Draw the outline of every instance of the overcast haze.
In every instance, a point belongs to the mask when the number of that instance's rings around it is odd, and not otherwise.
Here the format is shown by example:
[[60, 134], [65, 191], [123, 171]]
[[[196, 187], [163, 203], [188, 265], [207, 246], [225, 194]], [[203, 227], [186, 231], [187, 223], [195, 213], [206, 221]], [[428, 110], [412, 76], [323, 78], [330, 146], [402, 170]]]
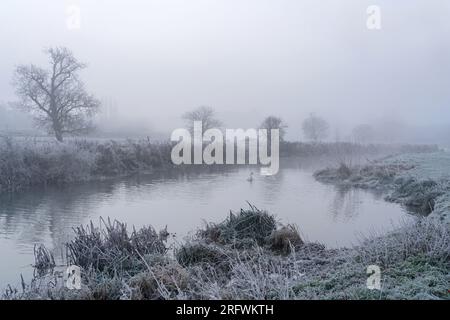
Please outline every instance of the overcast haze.
[[[77, 58], [89, 64], [82, 75], [88, 89], [104, 101], [114, 101], [120, 120], [166, 132], [182, 125], [180, 114], [201, 104], [214, 107], [228, 128], [257, 126], [265, 116], [271, 114], [281, 116], [289, 124], [288, 139], [300, 138], [302, 120], [312, 112], [327, 119], [333, 127], [345, 132], [358, 123], [376, 123], [388, 119], [418, 128], [450, 128], [450, 2], [446, 0], [376, 1], [350, 0], [345, 1], [215, 0], [104, 1], [2, 0], [0, 14], [0, 42], [2, 46], [0, 64], [0, 101], [13, 101], [15, 97], [11, 83], [14, 67], [22, 63], [33, 63], [45, 66], [47, 61], [41, 49], [53, 46], [68, 46]], [[81, 12], [81, 27], [78, 31], [66, 28], [66, 7], [72, 4], [79, 5]], [[381, 30], [368, 30], [366, 8], [373, 3], [381, 7]]]

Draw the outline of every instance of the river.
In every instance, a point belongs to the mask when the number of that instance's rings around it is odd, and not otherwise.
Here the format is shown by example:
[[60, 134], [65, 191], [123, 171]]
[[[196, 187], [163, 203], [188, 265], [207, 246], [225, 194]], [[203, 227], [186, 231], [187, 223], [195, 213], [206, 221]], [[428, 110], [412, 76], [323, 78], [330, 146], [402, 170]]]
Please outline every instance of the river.
[[[360, 189], [344, 189], [318, 182], [312, 176], [314, 166], [295, 161], [280, 169], [276, 176], [269, 177], [259, 176], [257, 170], [245, 167], [221, 172], [197, 173], [160, 173], [59, 187], [40, 188], [14, 194], [4, 194], [0, 196], [0, 288], [4, 288], [8, 283], [18, 284], [21, 273], [28, 282], [32, 276], [33, 248], [35, 244], [44, 244], [55, 251], [55, 258], [61, 253], [62, 244], [70, 239], [73, 227], [93, 221], [97, 223], [100, 217], [116, 219], [127, 223], [129, 227], [133, 226], [153, 225], [157, 230], [168, 225], [168, 231], [175, 234], [178, 242], [208, 221], [219, 222], [232, 210], [248, 207], [246, 201], [277, 216], [282, 224], [292, 223], [297, 225], [304, 239], [323, 243], [329, 247], [349, 246], [358, 243], [359, 235], [391, 230], [403, 220], [414, 219], [401, 206], [383, 201], [382, 195]], [[251, 171], [255, 171], [254, 181], [247, 181]]]

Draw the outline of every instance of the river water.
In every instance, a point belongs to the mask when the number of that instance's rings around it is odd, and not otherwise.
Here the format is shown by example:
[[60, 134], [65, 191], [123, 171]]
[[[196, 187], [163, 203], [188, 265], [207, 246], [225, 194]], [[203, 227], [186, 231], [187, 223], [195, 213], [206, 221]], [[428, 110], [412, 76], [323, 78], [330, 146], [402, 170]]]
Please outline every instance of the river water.
[[[269, 177], [259, 176], [256, 169], [244, 168], [210, 173], [158, 173], [137, 177], [79, 184], [71, 186], [35, 189], [11, 195], [0, 195], [0, 288], [4, 288], [8, 283], [17, 284], [22, 273], [26, 281], [31, 279], [34, 245], [41, 243], [54, 250], [57, 257], [63, 242], [70, 240], [72, 227], [92, 221], [98, 222], [100, 217], [117, 219], [135, 227], [152, 224], [158, 230], [167, 225], [169, 232], [176, 234], [177, 240], [181, 240], [207, 221], [219, 222], [228, 216], [229, 211], [247, 207], [247, 201], [259, 208], [274, 213], [282, 224], [292, 223], [297, 225], [305, 240], [322, 242], [329, 247], [349, 246], [357, 243], [360, 235], [391, 230], [404, 220], [413, 219], [401, 206], [384, 201], [382, 196], [368, 191], [356, 189], [344, 189], [318, 182], [312, 176], [315, 165], [306, 165], [295, 161], [281, 170], [276, 176]], [[253, 182], [247, 181], [251, 170], [255, 171]]]

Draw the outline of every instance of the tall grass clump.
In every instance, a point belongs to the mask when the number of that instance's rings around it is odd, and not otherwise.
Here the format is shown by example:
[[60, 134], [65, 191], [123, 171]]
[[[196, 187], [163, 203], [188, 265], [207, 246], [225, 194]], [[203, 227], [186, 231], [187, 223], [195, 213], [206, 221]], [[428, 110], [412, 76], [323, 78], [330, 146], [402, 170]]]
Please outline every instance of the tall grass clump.
[[34, 248], [34, 253], [35, 263], [33, 266], [38, 273], [38, 274], [42, 275], [44, 274], [48, 271], [53, 269], [56, 265], [54, 257], [51, 251], [47, 249], [44, 245], [35, 245]]
[[263, 245], [266, 241], [266, 240], [276, 228], [277, 224], [274, 216], [269, 214], [265, 211], [262, 211], [251, 205], [248, 210], [241, 209], [239, 213], [235, 214], [231, 211], [228, 218], [222, 222], [217, 224], [207, 224], [205, 229], [199, 230], [198, 235], [203, 239], [221, 244], [226, 244], [243, 245], [247, 242], [254, 242], [259, 245]]
[[92, 222], [86, 226], [81, 226], [74, 229], [75, 236], [73, 240], [67, 243], [67, 259], [69, 264], [77, 265], [87, 270], [93, 269], [97, 272], [117, 273], [126, 270], [133, 273], [142, 270], [141, 256], [157, 254], [164, 255], [167, 250], [166, 243], [168, 235], [164, 230], [158, 233], [151, 227], [145, 227], [138, 230], [134, 229], [129, 235], [126, 224], [116, 221], [106, 220], [100, 219], [100, 227], [95, 227]]

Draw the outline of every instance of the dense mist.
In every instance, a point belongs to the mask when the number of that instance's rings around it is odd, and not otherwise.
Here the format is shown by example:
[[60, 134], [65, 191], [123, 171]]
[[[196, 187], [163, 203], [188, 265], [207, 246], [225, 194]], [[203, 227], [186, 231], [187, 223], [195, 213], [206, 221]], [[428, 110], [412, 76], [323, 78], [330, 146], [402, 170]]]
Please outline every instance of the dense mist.
[[[360, 0], [336, 1], [256, 0], [232, 1], [228, 0], [88, 1], [51, 1], [3, 0], [0, 12], [0, 41], [2, 45], [0, 64], [0, 121], [1, 131], [31, 129], [30, 120], [7, 106], [16, 99], [11, 82], [15, 65], [32, 63], [45, 66], [47, 61], [42, 49], [54, 46], [69, 47], [78, 59], [88, 64], [82, 75], [88, 89], [103, 101], [102, 112], [97, 118], [99, 132], [126, 136], [147, 135], [168, 139], [171, 131], [183, 125], [181, 115], [188, 110], [203, 105], [212, 106], [226, 127], [256, 127], [268, 115], [280, 116], [288, 124], [286, 140], [303, 140], [301, 123], [311, 112], [330, 122], [329, 140], [350, 140], [353, 128], [361, 124], [369, 124], [374, 128], [376, 141], [429, 142], [448, 144], [450, 128], [450, 62], [450, 2], [443, 0], [397, 2], [382, 0], [375, 1], [381, 10], [381, 30], [367, 29], [368, 6], [375, 3]], [[80, 28], [70, 28], [73, 6], [80, 9]]]

